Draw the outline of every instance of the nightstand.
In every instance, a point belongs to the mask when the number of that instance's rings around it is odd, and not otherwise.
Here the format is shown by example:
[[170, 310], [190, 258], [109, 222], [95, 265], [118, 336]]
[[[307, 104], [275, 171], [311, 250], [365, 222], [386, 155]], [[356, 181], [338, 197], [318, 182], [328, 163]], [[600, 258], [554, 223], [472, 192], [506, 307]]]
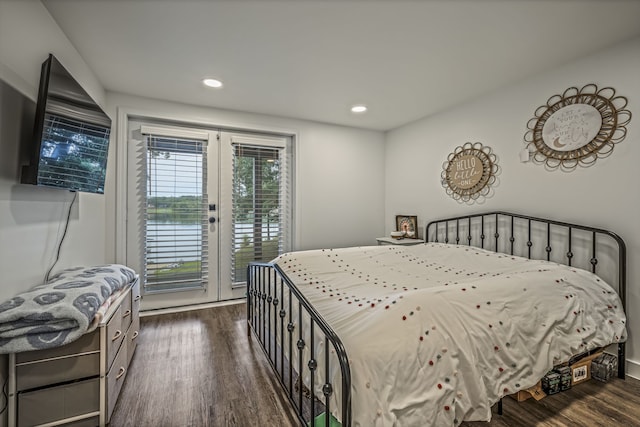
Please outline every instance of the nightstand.
[[376, 239], [379, 245], [399, 245], [408, 246], [422, 244], [426, 242], [422, 239], [405, 238], [397, 239], [389, 237], [378, 237]]

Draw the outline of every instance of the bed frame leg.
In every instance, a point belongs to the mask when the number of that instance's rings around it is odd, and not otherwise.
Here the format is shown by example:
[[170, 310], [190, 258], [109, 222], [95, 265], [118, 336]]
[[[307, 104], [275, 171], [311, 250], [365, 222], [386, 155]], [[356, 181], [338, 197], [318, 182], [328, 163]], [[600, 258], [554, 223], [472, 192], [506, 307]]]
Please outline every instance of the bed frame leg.
[[618, 346], [618, 378], [622, 379], [626, 379], [626, 358], [625, 343], [619, 343]]
[[247, 334], [248, 339], [252, 338], [251, 337], [251, 288], [252, 284], [251, 280], [252, 266], [248, 264], [246, 272], [247, 270], [246, 297], [246, 302], [245, 300], [246, 308]]
[[498, 415], [502, 416], [503, 414], [503, 402], [502, 398], [501, 398], [498, 403], [498, 409], [497, 411]]

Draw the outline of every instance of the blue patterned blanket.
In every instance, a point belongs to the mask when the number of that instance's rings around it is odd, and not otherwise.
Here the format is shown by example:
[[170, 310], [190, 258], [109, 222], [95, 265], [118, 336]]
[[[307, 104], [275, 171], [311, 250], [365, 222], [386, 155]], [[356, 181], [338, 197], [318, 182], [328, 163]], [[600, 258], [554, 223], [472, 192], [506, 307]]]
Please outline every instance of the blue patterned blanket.
[[99, 308], [113, 294], [128, 286], [137, 277], [135, 271], [123, 265], [117, 264], [102, 265], [104, 266], [70, 268], [62, 271], [51, 278], [47, 284], [39, 286], [16, 296], [0, 305], [0, 354], [20, 352], [56, 347], [72, 342], [87, 332]]

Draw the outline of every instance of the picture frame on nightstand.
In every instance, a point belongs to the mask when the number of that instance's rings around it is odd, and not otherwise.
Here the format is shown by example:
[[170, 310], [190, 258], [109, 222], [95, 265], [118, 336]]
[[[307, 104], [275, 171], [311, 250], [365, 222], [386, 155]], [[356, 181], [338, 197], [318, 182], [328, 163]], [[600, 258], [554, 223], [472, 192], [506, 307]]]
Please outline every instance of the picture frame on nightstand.
[[417, 216], [413, 215], [396, 215], [396, 230], [404, 232], [404, 236], [410, 238], [419, 239], [417, 221]]

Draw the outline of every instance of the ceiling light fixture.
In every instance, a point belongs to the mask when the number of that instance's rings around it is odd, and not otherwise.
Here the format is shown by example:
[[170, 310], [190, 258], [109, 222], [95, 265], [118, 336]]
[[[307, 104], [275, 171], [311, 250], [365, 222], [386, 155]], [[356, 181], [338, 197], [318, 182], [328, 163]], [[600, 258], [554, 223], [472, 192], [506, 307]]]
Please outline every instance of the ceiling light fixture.
[[206, 86], [214, 88], [221, 88], [223, 85], [221, 81], [216, 79], [208, 78], [204, 79], [203, 78], [203, 82]]
[[355, 105], [351, 107], [351, 112], [356, 113], [363, 113], [367, 111], [367, 107], [365, 105], [359, 104], [361, 105]]

